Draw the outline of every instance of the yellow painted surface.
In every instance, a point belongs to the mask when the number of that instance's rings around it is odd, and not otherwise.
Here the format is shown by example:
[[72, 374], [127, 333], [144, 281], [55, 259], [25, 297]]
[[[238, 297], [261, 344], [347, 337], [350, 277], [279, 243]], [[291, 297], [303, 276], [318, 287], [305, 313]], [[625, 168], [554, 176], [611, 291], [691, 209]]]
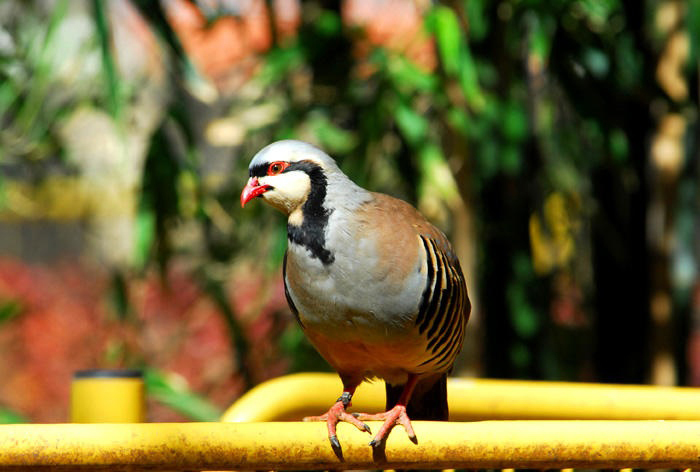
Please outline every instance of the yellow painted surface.
[[[462, 421], [493, 419], [606, 419], [611, 420], [634, 419], [674, 419], [685, 420], [700, 419], [700, 389], [692, 388], [526, 381], [450, 378], [448, 382], [448, 395], [451, 421]], [[223, 414], [222, 421], [271, 421], [296, 419], [325, 412], [342, 392], [342, 385], [336, 374], [312, 373], [283, 376], [261, 384], [244, 395]], [[379, 381], [360, 385], [354, 396], [351, 411], [376, 412], [384, 408], [384, 383]]]
[[[374, 450], [367, 445], [372, 436], [342, 422], [338, 427], [338, 436], [343, 448], [340, 457], [330, 447], [325, 423], [278, 422], [324, 412], [340, 394], [341, 385], [335, 374], [299, 374], [274, 379], [251, 390], [226, 412], [221, 423], [0, 425], [0, 471], [21, 469], [66, 470], [219, 470], [380, 469], [430, 468], [434, 469], [529, 468], [541, 469], [602, 468], [700, 468], [700, 420], [700, 400], [699, 389], [539, 382], [451, 379], [448, 385], [452, 422], [413, 422], [419, 443], [411, 443], [400, 426], [390, 434], [385, 449]], [[109, 395], [118, 393], [97, 378], [72, 386], [79, 406], [105, 404], [115, 411], [138, 410]], [[353, 410], [373, 412], [383, 410], [384, 387], [381, 382], [361, 385], [353, 399]], [[459, 422], [487, 418], [500, 421]], [[381, 423], [369, 422], [375, 432]]]
[[[79, 469], [90, 470], [123, 469], [179, 470], [362, 469], [389, 468], [573, 468], [700, 468], [700, 421], [511, 421], [453, 422], [445, 423], [416, 421], [414, 425], [419, 443], [414, 445], [400, 428], [391, 432], [385, 449], [375, 452], [367, 444], [371, 436], [345, 424], [339, 424], [338, 435], [343, 448], [341, 460], [330, 448], [325, 424], [293, 422], [244, 423], [100, 424], [17, 425], [0, 425], [0, 471], [18, 467], [47, 467], [41, 470]], [[370, 422], [371, 427], [376, 430], [380, 423]]]
[[71, 385], [71, 405], [70, 410], [71, 422], [76, 423], [135, 423], [145, 421], [145, 396], [143, 379], [139, 378], [95, 377], [91, 378], [74, 378]]

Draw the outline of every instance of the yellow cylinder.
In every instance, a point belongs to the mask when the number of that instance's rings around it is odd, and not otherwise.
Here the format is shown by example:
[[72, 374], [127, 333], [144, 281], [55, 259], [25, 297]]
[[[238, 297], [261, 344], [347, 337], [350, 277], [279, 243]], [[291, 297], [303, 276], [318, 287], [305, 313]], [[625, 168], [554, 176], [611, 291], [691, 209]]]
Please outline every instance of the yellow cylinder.
[[72, 423], [137, 423], [145, 421], [145, 393], [144, 384], [141, 371], [135, 370], [106, 370], [100, 369], [79, 371], [74, 374], [71, 386], [71, 396], [70, 415]]

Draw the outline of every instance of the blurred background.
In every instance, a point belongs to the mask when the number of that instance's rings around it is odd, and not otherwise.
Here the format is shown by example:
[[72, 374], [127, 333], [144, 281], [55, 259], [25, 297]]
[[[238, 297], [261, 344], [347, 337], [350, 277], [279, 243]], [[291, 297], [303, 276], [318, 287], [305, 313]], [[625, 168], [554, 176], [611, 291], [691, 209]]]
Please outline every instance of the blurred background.
[[211, 420], [251, 386], [287, 372], [328, 370], [294, 322], [284, 298], [280, 267], [286, 244], [285, 222], [280, 214], [257, 202], [241, 210], [238, 199], [252, 154], [273, 140], [292, 137], [315, 143], [336, 158], [346, 173], [362, 186], [409, 200], [450, 236], [463, 262], [474, 310], [456, 375], [700, 386], [700, 126], [699, 122], [700, 0], [472, 0], [433, 2], [426, 0], [160, 0], [2, 0], [0, 8], [0, 422], [66, 422], [71, 377], [75, 370], [91, 368], [140, 368], [145, 371], [151, 421]]

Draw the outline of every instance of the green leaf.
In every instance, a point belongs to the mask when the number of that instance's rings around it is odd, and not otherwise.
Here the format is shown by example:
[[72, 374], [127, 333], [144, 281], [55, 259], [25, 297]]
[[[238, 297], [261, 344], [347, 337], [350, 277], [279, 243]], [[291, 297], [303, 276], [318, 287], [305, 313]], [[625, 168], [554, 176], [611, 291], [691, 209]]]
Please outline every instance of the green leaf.
[[264, 85], [269, 85], [284, 80], [288, 79], [290, 71], [298, 67], [303, 63], [304, 57], [303, 51], [298, 43], [292, 43], [289, 47], [272, 49], [266, 56], [258, 78]]
[[522, 160], [519, 146], [509, 145], [502, 149], [500, 159], [501, 169], [505, 175], [515, 176], [519, 174], [522, 167]]
[[615, 71], [615, 78], [621, 89], [629, 90], [639, 86], [643, 79], [644, 59], [642, 52], [637, 48], [633, 35], [627, 31], [623, 31], [615, 38], [615, 57], [613, 62], [616, 66]]
[[437, 42], [438, 52], [444, 68], [448, 74], [454, 76], [458, 75], [462, 58], [462, 49], [461, 32], [458, 20], [455, 14], [450, 8], [443, 6], [438, 6], [431, 11], [427, 17], [426, 24], [428, 30], [434, 34]]
[[325, 9], [314, 22], [315, 27], [322, 35], [329, 36], [335, 36], [341, 33], [342, 29], [342, 22], [339, 16], [334, 12]]
[[480, 174], [484, 180], [489, 180], [494, 177], [495, 177], [498, 172], [500, 167], [499, 162], [499, 146], [495, 141], [486, 139], [480, 146], [476, 157]]
[[609, 146], [612, 157], [616, 162], [621, 164], [624, 163], [628, 156], [629, 145], [626, 134], [620, 129], [614, 129], [610, 132], [609, 139]]
[[459, 21], [453, 10], [444, 6], [438, 6], [429, 13], [426, 20], [426, 28], [434, 34], [440, 59], [447, 75], [457, 79], [466, 98], [474, 108], [481, 109], [485, 101], [478, 82], [477, 68], [460, 27]]
[[459, 77], [459, 81], [464, 94], [471, 106], [478, 110], [484, 108], [485, 100], [478, 81], [477, 69], [469, 48], [465, 46], [462, 51], [460, 64]]
[[689, 2], [688, 13], [686, 16], [686, 23], [690, 38], [690, 56], [688, 59], [688, 64], [697, 64], [700, 59], [700, 0], [693, 0]]
[[16, 317], [23, 311], [23, 308], [19, 301], [15, 300], [0, 300], [0, 323], [7, 322]]
[[24, 87], [27, 93], [19, 102], [21, 105], [18, 110], [15, 120], [20, 130], [32, 139], [37, 141], [48, 132], [49, 124], [47, 118], [43, 113], [46, 109], [45, 105], [49, 91], [52, 72], [51, 52], [55, 49], [55, 34], [60, 24], [64, 21], [68, 7], [68, 0], [61, 0], [54, 5], [42, 43], [36, 51], [36, 56], [32, 58], [32, 65], [33, 69], [30, 81]]
[[447, 120], [450, 125], [451, 126], [467, 136], [469, 135], [470, 125], [471, 125], [470, 118], [466, 111], [462, 108], [450, 107], [447, 112]]
[[316, 114], [312, 120], [311, 125], [320, 142], [325, 150], [331, 154], [344, 154], [353, 149], [356, 144], [356, 138], [355, 134], [336, 125], [328, 119], [327, 115], [321, 114]]
[[21, 92], [15, 87], [10, 78], [0, 75], [0, 115], [3, 115], [8, 112], [13, 105], [20, 97]]
[[154, 212], [150, 207], [142, 206], [136, 215], [135, 228], [134, 263], [136, 267], [144, 267], [148, 261], [151, 249], [155, 240], [156, 234], [155, 226], [156, 222], [156, 216]]
[[620, 8], [619, 0], [577, 0], [576, 5], [587, 18], [590, 26], [596, 31], [603, 29], [605, 25], [616, 10]]
[[530, 339], [537, 335], [540, 328], [540, 319], [537, 312], [533, 307], [528, 297], [529, 294], [527, 288], [534, 275], [531, 259], [526, 253], [516, 253], [513, 259], [513, 281], [509, 283], [506, 292], [506, 296], [512, 325], [517, 335], [523, 339]]
[[511, 360], [514, 365], [515, 366], [522, 369], [528, 367], [532, 362], [532, 356], [526, 345], [522, 343], [516, 343], [511, 346], [510, 353]]
[[529, 50], [530, 54], [534, 56], [544, 63], [549, 56], [551, 48], [551, 38], [552, 32], [555, 26], [554, 22], [548, 17], [542, 17], [534, 14], [528, 15], [529, 23], [530, 35]]
[[478, 41], [484, 38], [488, 32], [489, 26], [489, 21], [487, 17], [487, 7], [490, 7], [491, 3], [485, 0], [465, 0], [462, 2], [467, 17], [469, 21], [469, 35], [470, 39]]
[[528, 130], [528, 122], [526, 113], [521, 106], [515, 103], [509, 103], [504, 106], [502, 110], [502, 128], [504, 136], [509, 140], [515, 142], [522, 141], [527, 136]]
[[427, 120], [409, 106], [401, 102], [395, 111], [396, 122], [400, 131], [411, 145], [416, 146], [426, 137], [429, 127]]
[[29, 421], [23, 416], [18, 413], [12, 411], [4, 408], [0, 408], [0, 424], [11, 424], [28, 423]]
[[418, 154], [422, 178], [421, 187], [421, 193], [425, 193], [436, 194], [446, 201], [450, 201], [457, 197], [459, 192], [449, 167], [440, 147], [434, 144], [428, 144], [421, 147]]
[[388, 65], [388, 72], [393, 84], [398, 90], [402, 90], [406, 93], [417, 92], [434, 92], [438, 84], [437, 78], [433, 74], [427, 73], [405, 58], [401, 56], [391, 56]]
[[147, 394], [160, 403], [164, 404], [196, 421], [217, 421], [221, 415], [221, 411], [214, 405], [201, 396], [189, 390], [181, 379], [173, 374], [169, 374], [155, 369], [144, 369], [144, 380]]
[[536, 311], [529, 304], [525, 291], [524, 286], [516, 283], [511, 283], [507, 290], [507, 296], [511, 320], [514, 330], [519, 337], [527, 339], [531, 338], [536, 335], [539, 329], [539, 319]]
[[112, 35], [106, 9], [106, 4], [101, 0], [94, 0], [92, 2], [97, 35], [100, 47], [101, 55], [102, 72], [105, 80], [105, 88], [107, 92], [108, 110], [114, 118], [119, 118], [121, 114], [121, 104], [119, 98], [121, 84], [112, 52]]

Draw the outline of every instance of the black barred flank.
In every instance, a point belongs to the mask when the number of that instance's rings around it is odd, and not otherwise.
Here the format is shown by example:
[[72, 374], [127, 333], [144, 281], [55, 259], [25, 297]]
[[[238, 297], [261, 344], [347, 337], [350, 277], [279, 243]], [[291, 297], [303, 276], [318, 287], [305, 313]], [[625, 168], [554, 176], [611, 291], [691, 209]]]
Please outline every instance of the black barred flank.
[[[452, 363], [461, 349], [464, 331], [466, 324], [466, 320], [463, 322], [458, 322], [456, 329], [453, 330], [452, 335], [449, 340], [445, 345], [448, 349], [444, 348], [434, 356], [436, 363], [436, 367], [446, 367]], [[460, 320], [462, 313], [459, 313], [460, 316], [455, 317], [456, 320]], [[460, 304], [460, 311], [461, 309], [461, 302]]]
[[458, 262], [452, 254], [446, 254], [436, 241], [425, 236], [421, 236], [426, 255], [426, 261], [428, 269], [426, 284], [416, 322], [420, 334], [424, 334], [426, 338], [429, 357], [421, 363], [421, 366], [432, 364], [434, 369], [442, 369], [450, 366], [461, 349], [464, 331], [470, 305], [463, 276]]
[[426, 317], [432, 293], [432, 288], [435, 281], [435, 273], [433, 264], [431, 262], [429, 249], [427, 240], [424, 236], [420, 236], [421, 240], [425, 249], [427, 257], [426, 266], [427, 264], [427, 272], [426, 285], [421, 298], [419, 313], [416, 319], [416, 324], [421, 325]]
[[431, 317], [434, 316], [438, 308], [442, 294], [442, 282], [445, 276], [442, 265], [439, 260], [434, 250], [432, 240], [428, 240], [432, 248], [428, 250], [428, 263], [434, 265], [435, 275], [435, 284], [432, 288], [430, 296], [430, 302], [425, 317], [419, 325], [419, 333], [423, 334], [426, 329], [430, 326]]
[[460, 292], [458, 284], [462, 283], [461, 279], [455, 276], [452, 268], [448, 266], [451, 277], [447, 278], [452, 281], [454, 275], [454, 282], [457, 282], [450, 297], [449, 304], [444, 311], [451, 315], [448, 320], [442, 323], [440, 330], [431, 338], [429, 337], [430, 341], [427, 347], [435, 351], [436, 347], [445, 343], [451, 331], [452, 331], [456, 328], [456, 324], [459, 317], [455, 315], [456, 308], [460, 305], [459, 301], [460, 297]]
[[453, 282], [450, 271], [450, 268], [444, 256], [441, 252], [435, 251], [439, 258], [438, 263], [446, 269], [445, 274], [445, 288], [441, 289], [440, 304], [434, 316], [432, 324], [427, 334], [428, 339], [432, 339], [435, 335], [439, 327], [446, 323], [448, 318], [451, 314], [448, 310], [448, 305], [454, 299], [453, 286]]
[[454, 332], [453, 340], [446, 344], [450, 348], [436, 361], [436, 366], [442, 367], [446, 367], [454, 362], [454, 360], [459, 352], [460, 352], [463, 340], [463, 334], [465, 326], [465, 323], [460, 323], [458, 327]]
[[450, 315], [447, 320], [443, 322], [438, 332], [428, 336], [429, 342], [427, 348], [434, 352], [442, 345], [446, 342], [446, 339], [451, 331], [456, 327], [456, 321], [458, 317], [454, 315], [454, 310], [457, 299], [456, 294], [450, 297], [449, 305], [444, 312]]
[[421, 365], [424, 365], [430, 362], [435, 362], [437, 358], [438, 359], [444, 357], [444, 355], [448, 353], [450, 349], [450, 344], [446, 344], [442, 345], [438, 345], [437, 348], [441, 348], [436, 352], [432, 352], [431, 351], [432, 355], [428, 360], [424, 361]]

